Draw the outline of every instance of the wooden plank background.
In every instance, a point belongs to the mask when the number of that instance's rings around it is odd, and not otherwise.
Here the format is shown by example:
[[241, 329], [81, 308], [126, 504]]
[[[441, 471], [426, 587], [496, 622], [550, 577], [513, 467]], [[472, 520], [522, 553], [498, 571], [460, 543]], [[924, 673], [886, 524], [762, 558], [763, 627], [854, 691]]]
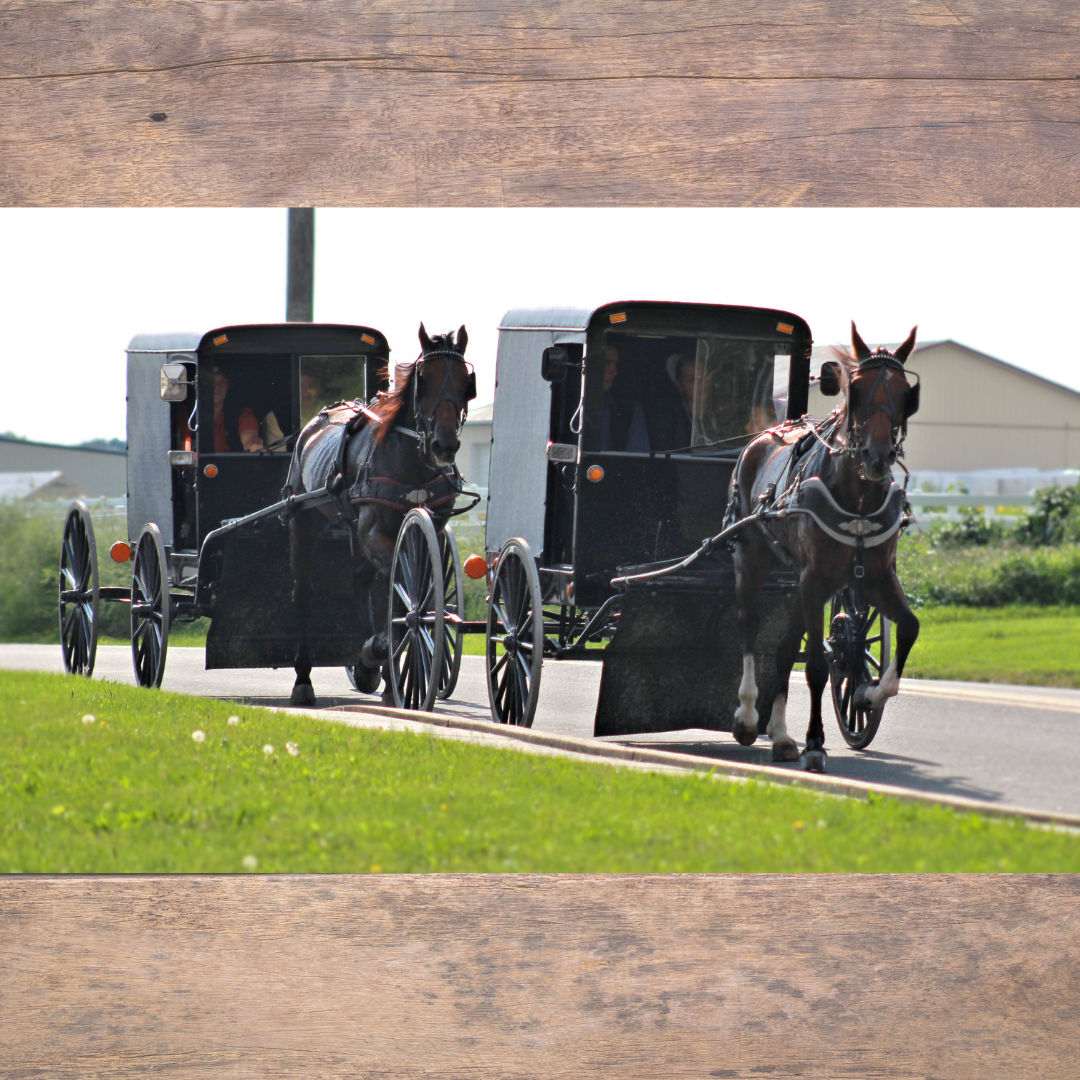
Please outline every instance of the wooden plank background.
[[416, 876], [173, 877], [9, 879], [0, 884], [0, 1077], [226, 1077], [473, 1078], [809, 1078], [1074, 1079], [1080, 1054], [1080, 878], [993, 876]]
[[1070, 205], [1080, 189], [1080, 9], [1075, 0], [717, 0], [424, 0], [168, 0], [6, 0], [0, 15], [0, 202], [7, 205]]

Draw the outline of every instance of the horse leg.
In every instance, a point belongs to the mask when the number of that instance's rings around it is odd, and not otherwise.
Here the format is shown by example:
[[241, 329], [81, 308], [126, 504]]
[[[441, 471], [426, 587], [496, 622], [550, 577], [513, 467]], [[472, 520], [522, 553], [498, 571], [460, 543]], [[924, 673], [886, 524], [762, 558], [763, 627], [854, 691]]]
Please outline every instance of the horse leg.
[[389, 595], [394, 545], [394, 539], [378, 528], [374, 520], [370, 519], [361, 533], [361, 552], [374, 569], [368, 595], [373, 631], [372, 637], [365, 643], [361, 653], [363, 666], [380, 670], [384, 682], [382, 698], [384, 704], [393, 704], [387, 625], [389, 610]]
[[296, 677], [290, 700], [292, 705], [313, 706], [316, 700], [310, 678], [311, 664], [308, 640], [308, 625], [312, 596], [312, 576], [315, 546], [327, 522], [313, 514], [300, 512], [290, 520], [290, 565], [293, 577], [293, 600], [298, 622], [299, 635], [294, 667]]
[[371, 595], [372, 585], [375, 575], [375, 568], [365, 560], [361, 560], [355, 572], [354, 583], [355, 596], [360, 597], [361, 629], [363, 645], [353, 669], [356, 687], [359, 693], [372, 694], [378, 691], [381, 679], [381, 661], [372, 658], [369, 646], [373, 638], [374, 628], [371, 609]]
[[767, 566], [763, 566], [764, 560], [753, 539], [740, 540], [736, 550], [736, 588], [737, 618], [742, 646], [743, 671], [738, 691], [740, 704], [735, 713], [732, 733], [739, 745], [750, 746], [756, 741], [758, 733], [758, 712], [756, 706], [758, 691], [756, 680], [754, 646], [759, 626], [759, 601]]
[[799, 759], [800, 752], [796, 742], [786, 731], [786, 706], [791, 670], [797, 658], [804, 631], [804, 619], [800, 604], [794, 604], [789, 622], [777, 651], [777, 668], [778, 690], [773, 702], [770, 719], [766, 731], [772, 741], [772, 758], [774, 762], [794, 761]]
[[872, 599], [882, 616], [894, 622], [896, 626], [896, 652], [889, 666], [876, 684], [860, 687], [856, 693], [855, 706], [881, 709], [887, 700], [899, 693], [899, 679], [902, 674], [909, 654], [918, 637], [920, 626], [919, 620], [910, 609], [906, 597], [894, 571], [890, 571], [889, 577], [876, 588]]
[[817, 589], [808, 589], [806, 579], [800, 583], [800, 594], [807, 641], [806, 656], [806, 680], [810, 691], [811, 717], [807, 732], [805, 749], [802, 758], [805, 770], [822, 773], [827, 772], [827, 756], [824, 745], [824, 731], [822, 715], [822, 696], [829, 679], [829, 670], [824, 651], [824, 597], [819, 595]]

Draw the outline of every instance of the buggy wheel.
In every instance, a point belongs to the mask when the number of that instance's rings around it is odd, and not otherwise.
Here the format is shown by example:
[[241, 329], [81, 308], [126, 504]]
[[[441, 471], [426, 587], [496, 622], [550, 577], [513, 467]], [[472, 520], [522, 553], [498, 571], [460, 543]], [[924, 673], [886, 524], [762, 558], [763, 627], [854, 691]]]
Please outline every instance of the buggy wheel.
[[493, 573], [487, 613], [486, 644], [486, 664], [488, 693], [495, 722], [531, 727], [537, 703], [542, 670], [544, 638], [543, 613], [538, 572], [528, 544], [523, 539], [509, 540], [501, 551]]
[[78, 500], [70, 508], [66, 519], [59, 565], [59, 624], [64, 668], [67, 673], [90, 676], [95, 665], [100, 597], [95, 537], [88, 508]]
[[461, 628], [464, 612], [464, 591], [461, 561], [456, 540], [448, 527], [439, 536], [444, 588], [444, 619], [445, 635], [437, 697], [442, 700], [449, 698], [457, 684], [460, 668], [464, 635]]
[[391, 684], [395, 705], [400, 708], [428, 711], [432, 708], [440, 682], [444, 648], [444, 591], [441, 558], [438, 539], [430, 512], [419, 508], [410, 511], [405, 517], [395, 545], [392, 565], [388, 625]]
[[148, 688], [160, 688], [165, 668], [170, 621], [170, 595], [164, 547], [159, 529], [154, 523], [144, 526], [134, 557], [131, 594], [131, 637], [133, 664], [138, 685]]
[[890, 623], [875, 607], [858, 608], [854, 589], [838, 593], [832, 602], [830, 616], [830, 634], [826, 647], [830, 670], [830, 685], [834, 709], [843, 738], [851, 748], [861, 750], [869, 746], [878, 731], [884, 707], [874, 709], [856, 709], [854, 703], [855, 694], [861, 686], [881, 677], [890, 662]]

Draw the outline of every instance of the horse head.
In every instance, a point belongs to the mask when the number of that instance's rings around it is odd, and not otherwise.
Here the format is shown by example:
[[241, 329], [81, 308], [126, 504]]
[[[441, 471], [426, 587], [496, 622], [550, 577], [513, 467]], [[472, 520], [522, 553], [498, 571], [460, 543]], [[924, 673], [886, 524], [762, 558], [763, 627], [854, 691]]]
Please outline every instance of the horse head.
[[861, 474], [866, 480], [879, 481], [887, 479], [901, 451], [909, 417], [917, 411], [919, 403], [919, 385], [910, 381], [904, 365], [914, 346], [917, 328], [912, 329], [907, 339], [893, 353], [882, 347], [872, 352], [861, 338], [852, 322], [852, 363], [846, 367], [845, 394], [848, 445], [857, 457]]
[[440, 467], [452, 465], [460, 446], [460, 431], [468, 412], [468, 402], [476, 397], [475, 373], [464, 358], [468, 337], [465, 327], [461, 326], [456, 337], [451, 333], [429, 337], [422, 323], [419, 330], [421, 353], [414, 365], [411, 379], [413, 386], [413, 417], [421, 442], [421, 453]]

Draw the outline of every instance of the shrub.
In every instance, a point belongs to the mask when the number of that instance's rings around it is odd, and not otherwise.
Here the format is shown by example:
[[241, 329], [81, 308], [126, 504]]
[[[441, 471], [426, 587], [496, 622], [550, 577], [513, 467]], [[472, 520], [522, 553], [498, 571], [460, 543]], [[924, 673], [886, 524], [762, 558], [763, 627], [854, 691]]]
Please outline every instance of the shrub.
[[1050, 487], [1036, 492], [1032, 508], [1017, 527], [1013, 537], [1019, 542], [1035, 546], [1047, 546], [1080, 539], [1080, 486]]
[[935, 526], [933, 531], [934, 541], [947, 547], [974, 546], [983, 546], [1004, 540], [1009, 534], [1010, 530], [1004, 523], [994, 520], [988, 520], [975, 507], [961, 509], [961, 520], [957, 522], [945, 522]]

